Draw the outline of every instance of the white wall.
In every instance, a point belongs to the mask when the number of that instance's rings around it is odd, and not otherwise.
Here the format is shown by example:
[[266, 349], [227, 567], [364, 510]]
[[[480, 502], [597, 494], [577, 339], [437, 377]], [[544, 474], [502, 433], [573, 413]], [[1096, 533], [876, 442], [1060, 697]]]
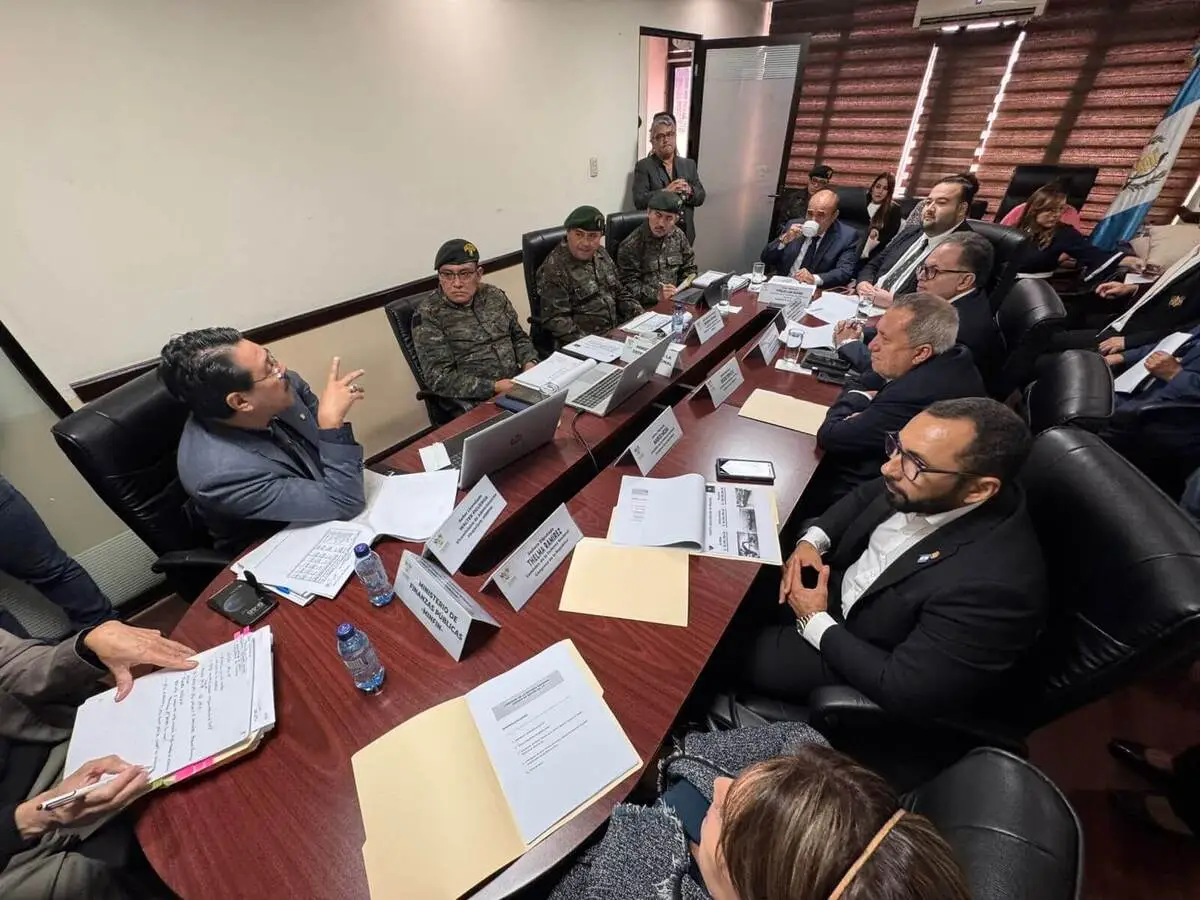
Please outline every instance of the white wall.
[[[456, 234], [474, 239], [488, 257], [517, 249], [522, 231], [558, 222], [578, 203], [618, 209], [634, 159], [640, 25], [686, 30], [716, 37], [763, 33], [765, 7], [757, 0], [40, 0], [0, 3], [0, 198], [0, 316], [57, 386], [152, 357], [172, 333], [211, 323], [250, 327], [424, 276], [440, 241]], [[586, 174], [591, 156], [599, 157], [599, 178]]]

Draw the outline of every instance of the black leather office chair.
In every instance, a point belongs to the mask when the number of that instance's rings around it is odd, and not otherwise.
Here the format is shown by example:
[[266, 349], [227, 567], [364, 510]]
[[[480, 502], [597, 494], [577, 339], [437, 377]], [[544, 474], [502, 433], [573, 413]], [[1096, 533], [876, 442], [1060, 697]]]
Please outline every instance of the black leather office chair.
[[524, 274], [531, 313], [529, 320], [531, 339], [539, 353], [544, 357], [554, 350], [554, 341], [552, 336], [541, 327], [541, 303], [537, 288], [537, 272], [547, 256], [566, 237], [566, 227], [556, 226], [526, 233], [522, 237], [522, 250]]
[[1019, 279], [1014, 283], [996, 316], [1004, 347], [1004, 361], [987, 386], [992, 396], [1004, 398], [1014, 390], [1020, 390], [1034, 380], [1039, 357], [1046, 352], [1053, 334], [1065, 326], [1066, 311], [1062, 300], [1047, 282], [1035, 279]]
[[169, 395], [153, 370], [130, 381], [58, 421], [51, 430], [59, 446], [106, 505], [159, 557], [151, 569], [166, 575], [170, 586], [186, 600], [196, 599], [221, 568], [231, 562], [228, 556], [212, 551], [210, 538], [203, 524], [191, 515], [177, 472], [176, 451], [189, 411]]
[[1102, 428], [1112, 414], [1114, 406], [1113, 380], [1111, 370], [1098, 353], [1084, 350], [1069, 350], [1049, 357], [1039, 366], [1037, 379], [1026, 389], [1024, 401], [1026, 420], [1035, 434], [1056, 426], [1069, 424], [1093, 432]]
[[1200, 653], [1200, 532], [1183, 511], [1097, 436], [1073, 427], [1055, 427], [1039, 435], [1019, 478], [1026, 491], [1028, 509], [1045, 557], [1051, 606], [1044, 632], [1024, 662], [1013, 672], [1002, 695], [995, 698], [986, 716], [916, 724], [893, 718], [851, 686], [819, 687], [804, 708], [761, 697], [723, 695], [712, 708], [709, 723], [718, 728], [764, 720], [806, 719], [834, 744], [882, 773], [902, 789], [918, 783], [974, 746], [1000, 746], [1024, 754], [1026, 736], [1036, 729], [1154, 673], [1186, 663]]
[[1181, 496], [1185, 481], [1200, 464], [1200, 403], [1185, 401], [1157, 401], [1148, 403], [1134, 410], [1117, 410], [1102, 433], [1108, 443], [1129, 460], [1169, 496], [1176, 499]]
[[448, 423], [467, 410], [466, 405], [449, 398], [440, 397], [430, 391], [416, 349], [412, 334], [412, 319], [419, 305], [430, 293], [424, 293], [415, 296], [402, 298], [386, 304], [384, 308], [400, 347], [417, 384], [416, 398], [424, 402], [431, 425], [436, 427]]
[[867, 186], [837, 186], [832, 188], [838, 196], [839, 201], [838, 210], [838, 217], [839, 221], [845, 222], [861, 232], [868, 230], [870, 226], [870, 216], [867, 209]]
[[606, 218], [606, 231], [605, 244], [607, 252], [615, 261], [620, 244], [642, 224], [648, 220], [648, 210], [636, 210], [634, 211], [610, 213]]
[[1023, 249], [1028, 238], [1018, 230], [994, 223], [980, 221], [976, 216], [967, 221], [971, 229], [991, 242], [995, 255], [994, 266], [988, 282], [989, 302], [994, 313], [1000, 308], [1015, 279], [1016, 272], [1015, 261]]

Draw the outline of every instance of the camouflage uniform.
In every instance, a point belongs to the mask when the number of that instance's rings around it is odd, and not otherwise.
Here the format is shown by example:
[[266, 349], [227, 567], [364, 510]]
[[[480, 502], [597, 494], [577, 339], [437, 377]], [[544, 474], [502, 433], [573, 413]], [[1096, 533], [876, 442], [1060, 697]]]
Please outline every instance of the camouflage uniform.
[[617, 260], [619, 276], [626, 289], [643, 307], [650, 308], [657, 304], [659, 291], [663, 284], [677, 285], [688, 276], [698, 274], [694, 253], [684, 233], [677, 227], [663, 238], [655, 237], [648, 224], [642, 224], [620, 244]]
[[495, 285], [481, 284], [470, 302], [462, 305], [451, 302], [439, 288], [432, 292], [420, 303], [412, 321], [412, 333], [418, 356], [431, 391], [440, 396], [473, 401], [483, 401], [494, 396], [494, 382], [517, 375], [526, 363], [538, 361], [538, 355], [529, 337], [521, 327], [514, 309], [505, 293]]
[[642, 313], [641, 307], [628, 293], [618, 277], [613, 260], [603, 248], [598, 249], [592, 260], [582, 261], [572, 256], [565, 239], [546, 257], [537, 274], [537, 288], [541, 301], [542, 327], [554, 336], [559, 347], [590, 334], [603, 334]]

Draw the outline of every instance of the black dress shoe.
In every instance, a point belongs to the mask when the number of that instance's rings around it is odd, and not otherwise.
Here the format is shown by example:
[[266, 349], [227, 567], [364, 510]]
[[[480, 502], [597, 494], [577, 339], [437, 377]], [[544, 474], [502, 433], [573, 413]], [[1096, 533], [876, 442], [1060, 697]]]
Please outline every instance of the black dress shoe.
[[1197, 837], [1186, 824], [1179, 820], [1171, 813], [1167, 813], [1172, 822], [1160, 821], [1148, 805], [1148, 799], [1156, 797], [1165, 803], [1166, 798], [1151, 792], [1120, 790], [1109, 790], [1108, 794], [1110, 801], [1115, 808], [1125, 816], [1147, 827], [1157, 831], [1192, 838]]
[[1138, 742], [1117, 739], [1113, 739], [1108, 742], [1108, 749], [1113, 758], [1134, 772], [1153, 783], [1160, 785], [1169, 785], [1173, 777], [1173, 773], [1169, 770], [1160, 768], [1150, 763], [1145, 754], [1148, 747]]

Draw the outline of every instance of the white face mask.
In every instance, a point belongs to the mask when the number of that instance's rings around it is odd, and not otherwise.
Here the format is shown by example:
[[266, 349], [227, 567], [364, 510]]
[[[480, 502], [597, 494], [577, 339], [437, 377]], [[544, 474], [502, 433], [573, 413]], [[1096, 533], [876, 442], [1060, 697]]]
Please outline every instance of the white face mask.
[[809, 238], [815, 237], [819, 233], [820, 227], [816, 221], [810, 219], [804, 222], [802, 226], [801, 231], [804, 237]]

